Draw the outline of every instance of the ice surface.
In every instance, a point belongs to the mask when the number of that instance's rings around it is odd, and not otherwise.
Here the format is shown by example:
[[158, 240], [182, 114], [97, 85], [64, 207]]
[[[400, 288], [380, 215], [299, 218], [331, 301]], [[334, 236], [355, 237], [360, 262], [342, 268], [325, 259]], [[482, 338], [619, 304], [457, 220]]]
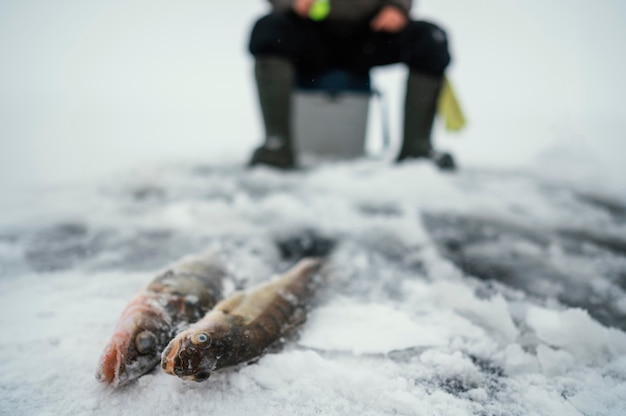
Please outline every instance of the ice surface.
[[[248, 170], [232, 165], [204, 166], [164, 165], [148, 178], [114, 179], [104, 189], [94, 185], [65, 193], [41, 195], [57, 202], [26, 211], [5, 209], [1, 231], [0, 320], [3, 335], [0, 339], [0, 409], [3, 414], [211, 414], [220, 415], [285, 414], [446, 415], [495, 414], [622, 415], [626, 408], [626, 333], [612, 322], [624, 322], [624, 310], [608, 309], [594, 319], [597, 303], [623, 303], [624, 252], [598, 244], [598, 238], [624, 229], [622, 218], [580, 198], [577, 188], [561, 187], [532, 178], [462, 171], [455, 175], [441, 174], [424, 162], [395, 167], [380, 162], [321, 164], [304, 172], [288, 174], [263, 168]], [[315, 298], [307, 320], [297, 334], [253, 364], [220, 371], [201, 384], [180, 381], [157, 370], [114, 392], [94, 379], [96, 362], [124, 305], [161, 268], [184, 255], [219, 247], [238, 288], [253, 284], [289, 267], [275, 241], [288, 237], [310, 239], [317, 235], [336, 241], [329, 276]], [[559, 272], [554, 293], [577, 291], [599, 298], [582, 308], [576, 297], [561, 297], [528, 289], [547, 277], [532, 274], [547, 267], [527, 269], [528, 259], [540, 259]], [[486, 277], [466, 272], [462, 260], [486, 261], [500, 257], [512, 259]], [[595, 239], [560, 237], [567, 226], [562, 213], [578, 218], [575, 229], [595, 233]], [[147, 199], [144, 189], [160, 189]], [[576, 261], [577, 270], [566, 269], [569, 261]], [[79, 202], [83, 210], [69, 209]]]
[[[267, 1], [249, 0], [228, 3], [127, 0], [96, 2], [32, 0], [0, 3], [0, 52], [7, 64], [0, 66], [0, 415], [347, 415], [625, 415], [626, 409], [626, 187], [623, 100], [625, 83], [620, 83], [625, 60], [616, 47], [626, 40], [623, 2], [458, 1], [419, 1], [414, 15], [444, 23], [452, 40], [453, 64], [449, 74], [470, 121], [460, 138], [447, 135], [436, 125], [436, 145], [454, 151], [463, 169], [455, 176], [443, 175], [426, 162], [394, 166], [383, 161], [327, 164], [288, 174], [242, 167], [252, 147], [262, 139], [246, 39], [254, 18], [266, 10]], [[228, 291], [258, 282], [289, 266], [274, 241], [291, 236], [309, 236], [311, 231], [336, 242], [331, 277], [321, 289], [300, 332], [254, 364], [218, 372], [202, 384], [190, 384], [156, 371], [115, 392], [99, 384], [94, 377], [96, 363], [124, 306], [162, 267], [185, 255], [218, 246], [235, 278]], [[393, 145], [398, 145], [404, 71], [397, 67], [373, 71], [375, 85], [385, 92], [390, 108]], [[370, 117], [369, 145], [379, 146], [380, 117]]]

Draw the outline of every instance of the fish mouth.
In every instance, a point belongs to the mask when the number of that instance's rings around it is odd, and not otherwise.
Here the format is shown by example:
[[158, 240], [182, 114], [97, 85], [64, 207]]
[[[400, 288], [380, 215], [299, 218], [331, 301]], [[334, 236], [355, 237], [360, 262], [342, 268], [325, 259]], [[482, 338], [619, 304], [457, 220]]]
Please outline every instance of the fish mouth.
[[117, 341], [118, 340], [113, 340], [104, 351], [100, 359], [99, 367], [95, 377], [100, 381], [109, 384], [115, 387], [125, 382], [119, 378], [123, 374], [125, 367], [123, 360], [124, 356], [121, 351], [121, 347]]
[[182, 337], [171, 341], [162, 354], [161, 367], [167, 374], [174, 375], [182, 379], [199, 382], [207, 380], [210, 376], [212, 372], [212, 367], [208, 369], [205, 365], [200, 366], [192, 357], [194, 352], [185, 349], [185, 341]]
[[176, 360], [181, 349], [182, 345], [182, 339], [177, 340], [173, 339], [168, 345], [162, 354], [161, 365], [162, 369], [168, 374], [173, 375], [179, 375], [175, 373], [176, 364]]

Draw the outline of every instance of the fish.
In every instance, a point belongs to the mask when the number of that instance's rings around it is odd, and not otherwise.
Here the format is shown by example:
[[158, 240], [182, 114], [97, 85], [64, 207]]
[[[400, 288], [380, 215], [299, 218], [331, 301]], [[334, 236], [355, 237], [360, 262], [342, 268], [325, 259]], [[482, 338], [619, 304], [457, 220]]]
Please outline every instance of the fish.
[[200, 382], [206, 380], [214, 371], [255, 360], [292, 329], [304, 321], [307, 307], [313, 294], [320, 283], [319, 272], [325, 261], [320, 258], [304, 258], [283, 274], [275, 278], [234, 294], [218, 303], [208, 314], [172, 339], [162, 354], [161, 366], [166, 373], [187, 380]]
[[204, 316], [223, 298], [224, 280], [228, 273], [217, 252], [212, 251], [203, 254], [187, 256], [167, 267], [161, 272], [130, 301], [121, 314], [110, 341], [100, 357], [96, 374], [98, 380], [115, 388], [122, 386], [149, 372], [160, 363], [162, 351], [176, 334]]

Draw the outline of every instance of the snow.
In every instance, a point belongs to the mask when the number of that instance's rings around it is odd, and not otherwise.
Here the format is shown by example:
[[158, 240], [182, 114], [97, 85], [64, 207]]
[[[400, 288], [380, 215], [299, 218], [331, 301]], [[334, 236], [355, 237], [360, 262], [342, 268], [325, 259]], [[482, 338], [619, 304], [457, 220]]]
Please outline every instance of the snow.
[[[604, 356], [612, 357], [626, 355], [626, 334], [611, 328], [606, 328], [599, 326], [591, 319], [586, 311], [579, 309], [571, 309], [561, 312], [546, 310], [534, 306], [527, 312], [527, 324], [534, 329], [540, 340], [550, 345], [567, 350], [571, 348], [577, 361], [590, 362], [597, 360], [603, 360]], [[575, 348], [570, 347], [575, 343]]]
[[[287, 174], [263, 168], [248, 170], [235, 166], [161, 165], [157, 171], [144, 171], [132, 181], [122, 174], [103, 187], [80, 188], [64, 195], [50, 189], [58, 203], [38, 206], [41, 215], [5, 208], [2, 237], [0, 293], [2, 335], [0, 360], [1, 410], [7, 414], [169, 414], [173, 412], [246, 415], [259, 413], [316, 414], [509, 414], [620, 415], [625, 410], [626, 336], [622, 327], [609, 327], [566, 298], [539, 296], [513, 280], [508, 284], [477, 279], [464, 273], [452, 259], [443, 256], [419, 212], [471, 215], [480, 220], [493, 187], [501, 188], [499, 197], [488, 202], [490, 216], [507, 222], [545, 224], [537, 231], [548, 238], [564, 205], [577, 208], [578, 226], [598, 230], [610, 220], [594, 206], [581, 203], [574, 188], [562, 188], [556, 196], [542, 181], [483, 174], [478, 182], [473, 171], [443, 175], [423, 162], [390, 167], [382, 161], [326, 164], [298, 173]], [[99, 384], [94, 377], [97, 360], [125, 303], [164, 265], [184, 255], [211, 247], [220, 249], [239, 284], [246, 286], [267, 278], [288, 266], [280, 257], [275, 240], [313, 229], [337, 240], [330, 275], [316, 297], [308, 319], [297, 334], [253, 364], [219, 372], [203, 383], [183, 382], [158, 370], [115, 392]], [[589, 265], [591, 276], [614, 292], [617, 288], [601, 264]], [[541, 256], [546, 249], [519, 241], [518, 256]], [[577, 279], [553, 282], [556, 287], [587, 291]], [[521, 191], [533, 195], [514, 205], [510, 204]], [[509, 246], [489, 249], [504, 257]], [[623, 255], [614, 254], [620, 270], [624, 270]], [[399, 181], [402, 176], [413, 178], [415, 185]], [[563, 246], [562, 256], [575, 256]], [[141, 190], [153, 189], [150, 198]], [[622, 291], [613, 295], [625, 299]]]
[[[196, 415], [319, 414], [480, 415], [626, 415], [626, 179], [621, 102], [626, 84], [618, 83], [625, 56], [610, 45], [624, 44], [624, 6], [615, 0], [592, 5], [558, 1], [420, 1], [414, 13], [445, 23], [452, 38], [455, 60], [450, 74], [471, 124], [459, 138], [437, 130], [437, 143], [455, 152], [463, 169], [451, 176], [424, 162], [393, 165], [382, 159], [326, 163], [288, 174], [264, 168], [243, 169], [244, 161], [260, 136], [249, 61], [244, 48], [250, 24], [267, 7], [261, 0], [216, 6], [205, 1], [111, 1], [103, 3], [29, 1], [0, 3], [0, 53], [8, 63], [0, 71], [0, 415]], [[259, 282], [289, 267], [275, 241], [311, 232], [336, 240], [329, 277], [316, 296], [304, 326], [255, 363], [221, 371], [202, 383], [185, 382], [156, 370], [124, 388], [113, 391], [95, 380], [95, 366], [124, 306], [161, 268], [187, 254], [219, 249], [239, 288]], [[388, 95], [393, 117], [399, 117], [402, 68], [375, 70], [375, 81]], [[376, 152], [380, 120], [373, 116], [369, 130], [369, 147]]]
[[[436, 326], [426, 326], [421, 319], [417, 321], [390, 306], [376, 303], [355, 303], [345, 299], [339, 299], [332, 304], [320, 308], [313, 311], [307, 325], [307, 330], [299, 341], [301, 345], [312, 348], [345, 351], [358, 355], [370, 353], [388, 353], [392, 351], [416, 347], [445, 344], [446, 337], [440, 334], [441, 329]], [[332, 326], [328, 326], [328, 322], [333, 322]]]

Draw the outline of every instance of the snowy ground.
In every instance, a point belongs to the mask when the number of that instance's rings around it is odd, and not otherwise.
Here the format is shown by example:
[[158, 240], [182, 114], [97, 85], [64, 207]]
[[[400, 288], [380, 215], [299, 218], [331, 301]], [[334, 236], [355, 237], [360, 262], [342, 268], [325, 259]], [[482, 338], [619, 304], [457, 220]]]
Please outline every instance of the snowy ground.
[[[26, 0], [0, 2], [0, 242], [0, 415], [263, 415], [267, 414], [534, 415], [626, 415], [626, 182], [623, 99], [626, 83], [619, 83], [626, 56], [617, 46], [626, 43], [625, 2], [510, 1], [419, 0], [413, 15], [443, 23], [451, 37], [454, 60], [449, 72], [468, 117], [468, 128], [456, 138], [436, 128], [436, 144], [454, 151], [463, 169], [456, 175], [444, 175], [421, 163], [397, 166], [381, 161], [328, 164], [288, 175], [264, 169], [246, 170], [241, 166], [261, 137], [246, 41], [252, 21], [268, 8], [265, 0], [243, 0], [218, 5], [204, 0], [112, 0], [105, 2]], [[253, 365], [224, 371], [199, 384], [186, 383], [157, 371], [116, 392], [94, 380], [96, 362], [126, 301], [162, 267], [181, 256], [214, 246], [221, 249], [241, 287], [287, 268], [275, 241], [313, 234], [338, 241], [332, 256], [333, 273], [297, 336]], [[390, 107], [393, 145], [397, 148], [404, 69], [397, 67], [373, 71], [375, 85], [386, 93]], [[370, 146], [380, 145], [380, 119], [374, 112], [368, 133]]]
[[[512, 172], [463, 171], [454, 175], [441, 174], [427, 164], [415, 163], [394, 167], [374, 160], [353, 163], [328, 164], [290, 175], [265, 169], [245, 170], [236, 165], [183, 165], [146, 168], [99, 186], [51, 190], [38, 196], [24, 192], [2, 207], [0, 223], [0, 413], [10, 415], [102, 414], [167, 415], [172, 413], [226, 415], [278, 414], [525, 415], [624, 415], [626, 405], [626, 203], [617, 197]], [[332, 279], [319, 293], [309, 317], [297, 336], [252, 365], [226, 370], [199, 384], [183, 382], [158, 370], [115, 392], [101, 385], [94, 378], [96, 362], [124, 305], [157, 269], [185, 254], [218, 245], [242, 286], [263, 279], [287, 266], [274, 241], [312, 233], [338, 241], [332, 257]]]

